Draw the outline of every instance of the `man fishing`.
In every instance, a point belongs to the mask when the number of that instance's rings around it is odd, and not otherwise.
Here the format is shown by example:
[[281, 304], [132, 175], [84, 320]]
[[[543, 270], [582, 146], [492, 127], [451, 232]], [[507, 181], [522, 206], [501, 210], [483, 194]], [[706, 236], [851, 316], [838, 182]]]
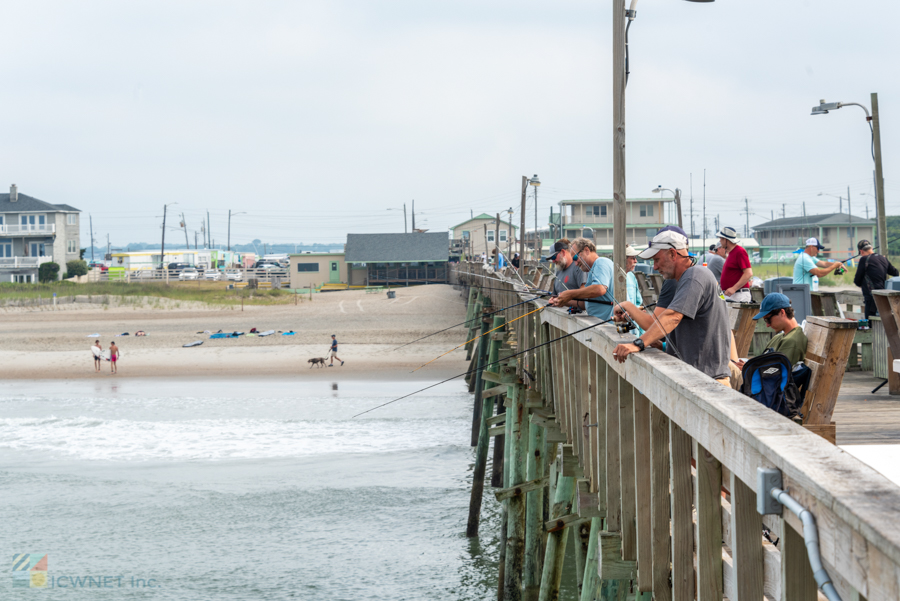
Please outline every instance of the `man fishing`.
[[[573, 255], [573, 259], [580, 269], [586, 273], [585, 287], [562, 291], [559, 295], [550, 299], [549, 304], [556, 307], [563, 307], [570, 306], [570, 301], [578, 301], [579, 308], [584, 308], [589, 314], [602, 320], [610, 319], [612, 315], [614, 299], [613, 294], [613, 283], [614, 265], [611, 260], [597, 255], [596, 248], [592, 242], [584, 238], [576, 238], [570, 245]], [[584, 298], [603, 302], [591, 302], [585, 303]]]
[[854, 284], [862, 289], [865, 306], [864, 314], [866, 320], [878, 313], [871, 291], [885, 289], [885, 283], [888, 275], [895, 276], [900, 276], [897, 268], [893, 266], [887, 258], [874, 252], [872, 245], [868, 240], [861, 240], [858, 244], [858, 250], [860, 254], [860, 258], [854, 280]]
[[[553, 292], [555, 296], [567, 290], [582, 288], [585, 278], [584, 273], [573, 260], [573, 254], [570, 248], [570, 241], [566, 238], [562, 238], [556, 242], [551, 250], [552, 252], [548, 259], [556, 265], [557, 269], [553, 283]], [[576, 301], [570, 301], [570, 306], [575, 306]]]
[[[667, 339], [666, 352], [679, 358], [726, 386], [731, 387], [729, 362], [731, 335], [725, 304], [719, 297], [719, 284], [708, 269], [695, 269], [691, 258], [688, 254], [688, 238], [673, 231], [665, 231], [653, 237], [650, 247], [640, 254], [639, 258], [653, 258], [655, 268], [665, 279], [678, 281], [675, 295], [668, 307], [653, 322], [644, 334], [630, 343], [619, 344], [614, 350], [613, 357], [620, 362], [624, 362], [630, 354], [643, 351], [646, 347], [660, 340]], [[622, 314], [622, 309], [616, 308], [617, 314]]]

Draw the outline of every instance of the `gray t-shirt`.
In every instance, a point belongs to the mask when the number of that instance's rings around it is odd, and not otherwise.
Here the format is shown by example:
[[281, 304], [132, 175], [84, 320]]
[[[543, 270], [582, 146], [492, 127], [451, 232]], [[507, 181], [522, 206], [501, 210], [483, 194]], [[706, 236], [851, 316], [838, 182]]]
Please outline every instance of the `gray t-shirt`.
[[717, 282], [720, 282], [723, 267], [725, 263], [725, 259], [718, 255], [712, 254], [707, 256], [707, 268], [712, 272], [715, 277]]
[[657, 301], [657, 308], [665, 309], [668, 308], [674, 298], [678, 286], [678, 282], [675, 280], [664, 280]]
[[555, 279], [553, 283], [553, 293], [558, 294], [566, 290], [581, 288], [585, 280], [586, 275], [577, 265], [575, 261], [572, 261], [567, 269], [561, 270], [557, 270]]
[[719, 284], [708, 269], [693, 267], [687, 269], [680, 278], [674, 299], [668, 308], [684, 316], [679, 325], [668, 335], [672, 344], [667, 344], [667, 353], [677, 356], [675, 349], [679, 352], [682, 360], [715, 379], [728, 378], [730, 374], [728, 363], [730, 359], [730, 332], [725, 301], [718, 296]]

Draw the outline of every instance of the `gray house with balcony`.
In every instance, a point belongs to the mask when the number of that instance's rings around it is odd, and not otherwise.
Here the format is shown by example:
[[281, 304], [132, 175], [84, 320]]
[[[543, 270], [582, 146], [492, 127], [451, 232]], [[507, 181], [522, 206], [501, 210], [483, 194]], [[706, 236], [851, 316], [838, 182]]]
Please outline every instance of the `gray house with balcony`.
[[13, 183], [8, 194], [0, 194], [0, 282], [36, 283], [39, 264], [52, 261], [60, 265], [60, 276], [65, 272], [66, 262], [79, 259], [80, 251], [80, 210], [65, 204], [52, 204], [18, 192], [17, 186]]
[[759, 242], [760, 253], [763, 260], [774, 257], [782, 261], [791, 261], [796, 258], [792, 254], [794, 250], [804, 247], [806, 238], [817, 237], [826, 250], [820, 253], [820, 258], [827, 260], [844, 260], [857, 254], [856, 244], [863, 239], [875, 242], [875, 221], [843, 213], [828, 214], [810, 215], [777, 219], [753, 226], [755, 237]]
[[[591, 199], [589, 200], [564, 200], [559, 202], [560, 210], [557, 223], [551, 223], [553, 231], [557, 236], [572, 239], [582, 236], [593, 240], [600, 254], [612, 253], [613, 246], [613, 199]], [[677, 219], [670, 207], [673, 203], [673, 199], [665, 198], [628, 198], [626, 202], [626, 242], [636, 246], [645, 246], [660, 227], [677, 224]]]

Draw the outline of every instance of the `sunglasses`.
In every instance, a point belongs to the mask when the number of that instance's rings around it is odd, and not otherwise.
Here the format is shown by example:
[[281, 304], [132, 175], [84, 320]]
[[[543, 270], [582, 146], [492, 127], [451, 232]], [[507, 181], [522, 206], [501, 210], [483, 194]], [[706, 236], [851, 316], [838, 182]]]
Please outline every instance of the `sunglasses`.
[[778, 315], [782, 310], [783, 309], [779, 309], [772, 312], [771, 312], [763, 317], [765, 324], [769, 324], [770, 320]]

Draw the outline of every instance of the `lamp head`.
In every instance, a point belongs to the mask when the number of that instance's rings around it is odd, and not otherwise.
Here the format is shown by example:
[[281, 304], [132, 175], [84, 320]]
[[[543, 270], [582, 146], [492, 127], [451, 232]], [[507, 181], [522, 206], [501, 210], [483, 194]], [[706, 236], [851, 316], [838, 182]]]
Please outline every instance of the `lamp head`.
[[651, 193], [660, 193], [662, 192], [662, 188], [661, 185], [656, 188], [652, 190], [651, 189]]
[[824, 99], [821, 99], [819, 105], [812, 108], [811, 115], [815, 115], [826, 114], [831, 110], [835, 110], [841, 107], [841, 102], [826, 103]]
[[542, 184], [541, 183], [536, 173], [529, 181], [530, 185], [537, 187], [538, 187]]

